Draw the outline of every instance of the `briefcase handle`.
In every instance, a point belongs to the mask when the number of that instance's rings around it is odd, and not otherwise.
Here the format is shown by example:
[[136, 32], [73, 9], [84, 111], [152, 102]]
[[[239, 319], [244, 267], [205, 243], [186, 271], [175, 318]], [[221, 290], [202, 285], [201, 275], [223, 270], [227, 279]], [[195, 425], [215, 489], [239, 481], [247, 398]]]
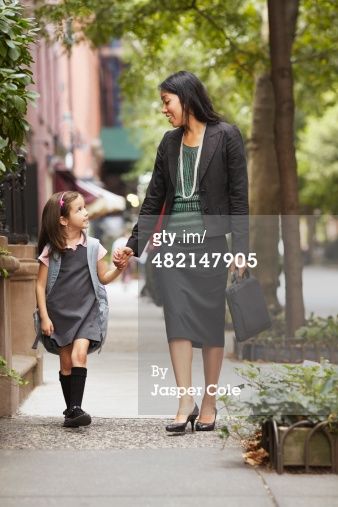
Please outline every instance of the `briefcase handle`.
[[243, 277], [239, 276], [239, 270], [237, 267], [234, 272], [231, 275], [231, 283], [241, 283], [242, 280], [243, 282], [244, 277], [248, 278], [250, 277], [250, 273], [247, 267], [243, 273]]

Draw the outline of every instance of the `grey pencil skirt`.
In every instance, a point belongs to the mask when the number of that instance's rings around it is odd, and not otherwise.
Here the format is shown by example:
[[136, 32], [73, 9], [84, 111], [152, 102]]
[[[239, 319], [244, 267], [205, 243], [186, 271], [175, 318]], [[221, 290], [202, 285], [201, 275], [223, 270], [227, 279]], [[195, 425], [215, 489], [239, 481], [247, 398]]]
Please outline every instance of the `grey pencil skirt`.
[[[187, 339], [192, 342], [193, 347], [201, 348], [205, 346], [214, 347], [224, 347], [225, 311], [225, 293], [227, 281], [227, 268], [222, 256], [229, 251], [225, 235], [216, 237], [206, 238], [202, 244], [185, 244], [175, 241], [172, 247], [162, 246], [159, 251], [162, 260], [168, 259], [157, 270], [158, 280], [163, 306], [167, 337], [168, 341], [179, 338]], [[218, 264], [214, 267], [216, 252], [221, 254]]]

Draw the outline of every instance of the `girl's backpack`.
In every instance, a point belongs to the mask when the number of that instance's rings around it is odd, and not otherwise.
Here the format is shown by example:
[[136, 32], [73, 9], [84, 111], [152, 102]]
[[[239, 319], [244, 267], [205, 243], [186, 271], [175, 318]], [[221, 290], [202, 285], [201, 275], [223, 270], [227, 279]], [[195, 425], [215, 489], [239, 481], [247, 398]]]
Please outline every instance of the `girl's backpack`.
[[[106, 337], [108, 322], [108, 312], [109, 312], [107, 295], [105, 287], [100, 282], [97, 275], [97, 261], [99, 245], [99, 240], [98, 240], [87, 235], [87, 256], [89, 269], [94, 290], [99, 306], [100, 329], [101, 333], [101, 340], [96, 348], [95, 346], [89, 348], [88, 353], [94, 352], [98, 347], [100, 352]], [[33, 315], [34, 325], [36, 334], [36, 338], [32, 347], [33, 349], [37, 348], [39, 341], [43, 344], [47, 351], [58, 355], [59, 351], [56, 342], [43, 334], [41, 328], [41, 323], [38, 309], [36, 309]], [[61, 263], [61, 255], [56, 253], [49, 258], [49, 264], [46, 291], [46, 298], [52, 289], [60, 271]]]

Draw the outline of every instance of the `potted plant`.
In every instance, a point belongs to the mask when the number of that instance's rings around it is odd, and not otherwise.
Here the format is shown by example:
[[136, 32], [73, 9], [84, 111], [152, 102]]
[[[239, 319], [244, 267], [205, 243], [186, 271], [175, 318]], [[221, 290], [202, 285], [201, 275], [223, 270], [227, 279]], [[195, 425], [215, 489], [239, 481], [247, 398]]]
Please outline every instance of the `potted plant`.
[[224, 437], [235, 433], [244, 439], [260, 430], [259, 445], [256, 450], [263, 449], [269, 456], [271, 464], [281, 473], [284, 466], [305, 466], [307, 472], [311, 466], [330, 466], [333, 472], [338, 473], [338, 368], [325, 360], [319, 364], [297, 365], [273, 365], [258, 366], [251, 363], [236, 370], [245, 381], [240, 399], [226, 396], [220, 398], [229, 417], [228, 422], [221, 430]]
[[297, 330], [294, 337], [290, 338], [286, 337], [285, 330], [285, 322], [284, 315], [281, 314], [274, 318], [272, 329], [262, 333], [257, 337], [242, 344], [236, 343], [236, 355], [241, 359], [253, 361], [261, 360], [277, 362], [300, 363], [306, 359], [309, 360], [318, 361], [322, 358], [329, 360], [331, 363], [338, 364], [338, 316], [320, 317], [311, 313], [304, 326]]

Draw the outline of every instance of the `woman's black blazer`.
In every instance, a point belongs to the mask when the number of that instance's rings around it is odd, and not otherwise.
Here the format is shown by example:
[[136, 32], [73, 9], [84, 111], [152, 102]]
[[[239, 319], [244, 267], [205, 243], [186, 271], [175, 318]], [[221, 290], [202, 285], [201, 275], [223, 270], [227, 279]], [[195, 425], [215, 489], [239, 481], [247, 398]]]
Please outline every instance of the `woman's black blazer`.
[[[234, 254], [239, 252], [248, 253], [248, 182], [245, 152], [241, 135], [237, 126], [222, 122], [215, 124], [207, 124], [198, 172], [199, 190], [202, 215], [206, 231], [206, 236], [213, 236], [232, 233], [232, 250]], [[165, 214], [163, 218], [162, 229], [164, 229], [171, 211], [175, 194], [176, 179], [180, 146], [184, 128], [178, 128], [171, 131], [166, 132], [158, 148], [152, 177], [147, 190], [145, 198], [140, 210], [138, 223], [134, 227], [126, 246], [131, 247], [137, 257], [141, 254], [151, 234], [165, 203]]]

